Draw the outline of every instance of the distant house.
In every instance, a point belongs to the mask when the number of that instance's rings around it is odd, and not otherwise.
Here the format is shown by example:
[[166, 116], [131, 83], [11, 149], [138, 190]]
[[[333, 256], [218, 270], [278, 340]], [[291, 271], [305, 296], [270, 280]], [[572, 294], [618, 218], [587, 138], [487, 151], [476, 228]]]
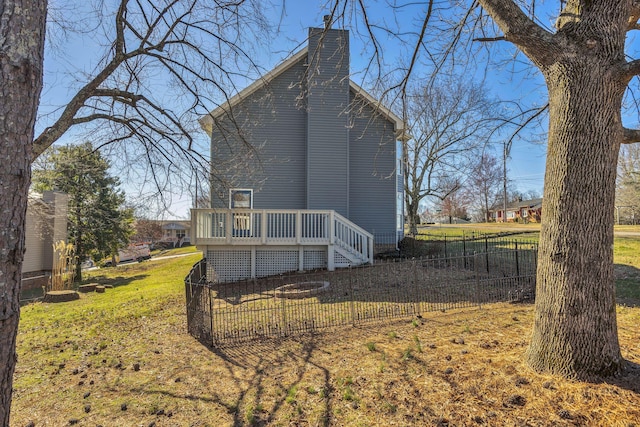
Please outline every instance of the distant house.
[[54, 265], [54, 255], [53, 244], [59, 241], [67, 241], [67, 225], [68, 195], [59, 192], [47, 191], [42, 194], [31, 193], [29, 197], [26, 218], [25, 252], [22, 269], [22, 290], [40, 288], [48, 283]]
[[161, 224], [162, 232], [162, 237], [160, 241], [161, 244], [169, 244], [174, 247], [180, 247], [186, 244], [190, 244], [190, 235], [191, 223], [190, 221], [170, 220], [165, 220], [161, 221], [157, 221]]
[[[252, 260], [244, 273], [237, 273], [237, 265], [230, 278], [277, 273], [281, 271], [353, 265], [372, 261], [373, 241], [395, 243], [403, 237], [403, 186], [399, 139], [403, 137], [403, 121], [349, 78], [349, 34], [346, 30], [310, 28], [307, 46], [201, 120], [201, 124], [211, 137], [212, 182], [210, 210], [193, 210], [192, 216], [195, 244], [204, 248], [208, 265], [213, 265], [218, 273], [226, 268], [223, 264], [231, 249], [237, 252], [244, 244], [242, 257]], [[280, 267], [268, 268], [260, 266], [255, 257], [286, 259]]]
[[491, 219], [496, 222], [505, 222], [504, 219], [506, 215], [506, 222], [529, 222], [538, 223], [541, 221], [542, 213], [542, 198], [538, 198], [536, 199], [515, 201], [507, 204], [505, 216], [504, 206], [502, 205], [495, 206], [489, 210]]
[[190, 238], [191, 220], [159, 220], [141, 219], [135, 222], [136, 233], [132, 238], [131, 243], [145, 243], [154, 246], [158, 245], [166, 247], [180, 247], [186, 244], [190, 244]]

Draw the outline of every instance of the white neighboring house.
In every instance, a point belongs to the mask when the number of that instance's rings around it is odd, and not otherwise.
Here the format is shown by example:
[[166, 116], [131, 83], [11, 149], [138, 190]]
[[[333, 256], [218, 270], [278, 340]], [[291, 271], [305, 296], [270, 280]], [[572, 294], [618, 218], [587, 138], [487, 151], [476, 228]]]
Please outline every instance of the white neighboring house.
[[159, 221], [162, 229], [163, 235], [160, 243], [166, 244], [170, 244], [174, 247], [179, 247], [190, 244], [190, 239], [191, 221], [170, 220], [170, 221], [162, 220], [164, 221]]
[[61, 240], [67, 242], [67, 226], [68, 196], [64, 193], [47, 191], [42, 194], [30, 193], [29, 198], [26, 219], [25, 253], [22, 270], [22, 290], [39, 288], [45, 285], [50, 278], [54, 262], [54, 255], [53, 244]]

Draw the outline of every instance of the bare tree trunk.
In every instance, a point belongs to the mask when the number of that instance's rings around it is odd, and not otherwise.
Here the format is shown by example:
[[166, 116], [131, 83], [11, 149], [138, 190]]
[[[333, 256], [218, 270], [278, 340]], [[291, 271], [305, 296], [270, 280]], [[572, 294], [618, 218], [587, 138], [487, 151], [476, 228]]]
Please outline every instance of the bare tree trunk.
[[581, 56], [558, 61], [543, 70], [549, 90], [550, 110], [550, 123], [537, 277], [535, 320], [533, 335], [527, 354], [528, 362], [534, 369], [576, 378], [611, 375], [620, 371], [623, 361], [619, 348], [616, 323], [615, 286], [613, 274], [613, 233], [616, 168], [620, 143], [623, 139], [620, 111], [626, 83], [612, 77], [609, 64], [594, 57]]
[[31, 175], [30, 167], [35, 120], [42, 83], [42, 74], [44, 35], [47, 2], [28, 0], [4, 0], [0, 9], [0, 85], [2, 96], [0, 107], [0, 198], [0, 295], [0, 425], [8, 427], [12, 394], [12, 382], [16, 359], [16, 339], [19, 317], [19, 297], [21, 281], [21, 271], [24, 252], [25, 222], [28, 191]]
[[418, 203], [415, 199], [416, 198], [412, 198], [410, 203], [406, 204], [408, 208], [407, 217], [409, 232], [414, 238], [418, 234], [418, 230], [417, 228], [419, 215], [418, 214], [419, 201]]
[[[74, 281], [78, 283], [82, 283], [82, 264], [83, 260], [78, 259], [76, 255], [75, 258], [75, 274]], [[75, 242], [75, 254], [81, 253], [82, 245], [82, 239], [81, 235], [78, 235]]]
[[489, 223], [490, 221], [489, 203], [488, 200], [488, 191], [485, 189], [483, 196], [484, 206], [484, 218], [486, 223]]

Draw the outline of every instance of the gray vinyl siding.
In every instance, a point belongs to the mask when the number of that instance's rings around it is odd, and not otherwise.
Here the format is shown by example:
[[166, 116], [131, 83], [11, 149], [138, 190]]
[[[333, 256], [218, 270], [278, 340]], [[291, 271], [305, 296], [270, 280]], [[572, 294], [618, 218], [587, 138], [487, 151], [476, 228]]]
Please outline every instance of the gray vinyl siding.
[[309, 36], [308, 63], [309, 63], [307, 104], [308, 108], [307, 127], [307, 205], [309, 209], [332, 209], [345, 216], [349, 217], [348, 202], [349, 155], [348, 144], [349, 133], [347, 111], [349, 100], [349, 63], [348, 32], [343, 30], [334, 30], [310, 29]]
[[349, 219], [371, 233], [378, 236], [382, 234], [386, 237], [396, 232], [396, 203], [397, 199], [396, 158], [396, 141], [393, 123], [376, 113], [368, 103], [364, 103], [352, 93], [351, 97], [352, 107], [352, 128], [350, 132], [350, 212]]
[[[306, 205], [306, 111], [300, 101], [301, 86], [306, 68], [302, 59], [275, 78], [265, 87], [258, 90], [232, 109], [232, 114], [242, 131], [245, 141], [240, 138], [228, 115], [220, 120], [217, 127], [214, 123], [212, 138], [212, 153], [213, 175], [223, 178], [213, 180], [212, 207], [228, 207], [228, 189], [233, 188], [253, 188], [254, 209], [304, 209]], [[244, 143], [249, 141], [251, 148]]]

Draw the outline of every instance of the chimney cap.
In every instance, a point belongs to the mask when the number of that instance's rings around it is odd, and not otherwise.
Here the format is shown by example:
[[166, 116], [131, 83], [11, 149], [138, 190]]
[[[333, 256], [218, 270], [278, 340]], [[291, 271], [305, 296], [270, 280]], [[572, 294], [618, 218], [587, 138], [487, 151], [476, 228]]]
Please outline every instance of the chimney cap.
[[324, 15], [323, 18], [324, 25], [325, 29], [330, 29], [331, 27], [331, 15]]

